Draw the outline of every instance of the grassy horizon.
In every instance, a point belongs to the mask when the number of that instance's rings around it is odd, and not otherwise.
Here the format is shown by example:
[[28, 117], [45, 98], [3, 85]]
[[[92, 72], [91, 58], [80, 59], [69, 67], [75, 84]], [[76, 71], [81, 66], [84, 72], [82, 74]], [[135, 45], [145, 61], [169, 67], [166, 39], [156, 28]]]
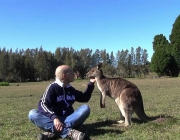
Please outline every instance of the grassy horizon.
[[[86, 128], [92, 140], [176, 140], [180, 139], [180, 115], [179, 111], [180, 89], [180, 77], [177, 78], [168, 78], [146, 79], [127, 79], [137, 85], [141, 91], [143, 99], [145, 112], [149, 116], [153, 116], [164, 115], [168, 118], [164, 121], [160, 122], [155, 122], [141, 123], [137, 118], [137, 117], [134, 113], [133, 117], [132, 126], [124, 127], [115, 125], [119, 118], [119, 110], [113, 99], [106, 97], [106, 108], [102, 109], [100, 108], [99, 103], [100, 93], [96, 86], [94, 91], [90, 100], [87, 104], [91, 107], [91, 113], [89, 117], [84, 124], [84, 128]], [[37, 104], [42, 94], [47, 86], [51, 81], [44, 82], [37, 82], [15, 83], [10, 83], [10, 86], [0, 86], [0, 140], [35, 140], [38, 133], [41, 133], [42, 131], [31, 123], [28, 119], [28, 113], [32, 108], [37, 108]], [[75, 88], [81, 90], [85, 90], [88, 80], [78, 80], [71, 83]], [[75, 103], [74, 108], [76, 109], [82, 103]]]

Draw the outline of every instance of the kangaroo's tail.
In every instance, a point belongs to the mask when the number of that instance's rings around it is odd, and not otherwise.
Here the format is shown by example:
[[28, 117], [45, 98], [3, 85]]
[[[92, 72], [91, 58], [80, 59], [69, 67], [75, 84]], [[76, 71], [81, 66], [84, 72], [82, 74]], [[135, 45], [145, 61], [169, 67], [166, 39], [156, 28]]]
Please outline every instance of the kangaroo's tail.
[[134, 110], [139, 119], [143, 121], [144, 122], [146, 122], [151, 121], [151, 117], [147, 116], [144, 110], [143, 102], [141, 99], [141, 103], [140, 101], [138, 107]]
[[[140, 100], [139, 104], [135, 110], [135, 112], [139, 119], [144, 122], [152, 121], [155, 122], [161, 122], [166, 120], [168, 118], [163, 115], [155, 116], [151, 117], [147, 116], [144, 110], [143, 100], [141, 100]], [[142, 99], [142, 97], [140, 98]]]

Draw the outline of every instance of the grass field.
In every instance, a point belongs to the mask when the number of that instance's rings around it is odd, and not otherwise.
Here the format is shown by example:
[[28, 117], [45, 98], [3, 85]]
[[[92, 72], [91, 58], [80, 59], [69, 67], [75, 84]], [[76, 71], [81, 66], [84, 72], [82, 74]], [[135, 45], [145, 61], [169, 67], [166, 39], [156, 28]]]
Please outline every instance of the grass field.
[[[148, 116], [153, 116], [162, 115], [169, 116], [165, 121], [161, 122], [155, 122], [141, 123], [137, 120], [137, 116], [133, 114], [133, 122], [132, 126], [126, 127], [122, 127], [115, 125], [119, 118], [119, 110], [114, 101], [108, 97], [106, 99], [106, 108], [102, 109], [99, 106], [99, 91], [96, 87], [90, 100], [87, 104], [91, 107], [91, 114], [84, 124], [84, 126], [87, 130], [93, 140], [179, 140], [180, 138], [180, 78], [158, 78], [156, 79], [128, 79], [138, 86], [142, 93], [144, 104], [145, 111]], [[39, 128], [35, 127], [28, 119], [28, 113], [31, 109], [36, 108], [41, 95], [44, 91], [46, 87], [50, 82], [25, 83], [10, 83], [10, 86], [5, 87], [3, 86], [0, 87], [0, 140], [35, 140], [38, 133], [42, 132]], [[75, 81], [71, 84], [79, 90], [83, 90], [87, 87], [83, 86], [89, 81], [83, 80], [85, 81]], [[77, 103], [73, 106], [76, 108], [81, 104]]]

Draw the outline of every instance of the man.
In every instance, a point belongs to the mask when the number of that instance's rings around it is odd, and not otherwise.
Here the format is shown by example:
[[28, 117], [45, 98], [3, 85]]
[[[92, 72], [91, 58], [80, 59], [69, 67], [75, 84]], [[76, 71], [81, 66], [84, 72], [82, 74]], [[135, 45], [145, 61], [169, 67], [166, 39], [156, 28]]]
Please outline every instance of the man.
[[37, 126], [46, 132], [39, 134], [38, 139], [39, 140], [52, 140], [58, 137], [60, 137], [64, 138], [69, 137], [74, 140], [84, 140], [86, 136], [85, 133], [81, 132], [77, 130], [76, 129], [80, 127], [88, 117], [90, 113], [90, 109], [88, 105], [85, 104], [81, 106], [75, 111], [74, 112], [73, 106], [72, 106], [75, 101], [80, 102], [88, 102], [94, 89], [94, 87], [95, 79], [90, 79], [90, 81], [88, 84], [87, 88], [84, 92], [76, 90], [75, 88], [70, 85], [70, 83], [74, 81], [74, 74], [72, 70], [69, 66], [65, 65], [58, 66], [55, 72], [56, 80], [51, 84], [47, 87], [38, 104], [38, 110], [34, 109], [30, 111], [28, 116], [31, 121]]

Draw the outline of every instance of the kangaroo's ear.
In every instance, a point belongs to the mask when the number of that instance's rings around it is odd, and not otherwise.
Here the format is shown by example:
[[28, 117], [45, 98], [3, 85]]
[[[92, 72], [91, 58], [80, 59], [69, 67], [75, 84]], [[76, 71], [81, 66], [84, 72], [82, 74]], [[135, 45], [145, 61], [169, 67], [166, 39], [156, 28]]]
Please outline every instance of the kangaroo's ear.
[[97, 66], [98, 70], [99, 69], [101, 68], [103, 64], [101, 63], [100, 62]]

